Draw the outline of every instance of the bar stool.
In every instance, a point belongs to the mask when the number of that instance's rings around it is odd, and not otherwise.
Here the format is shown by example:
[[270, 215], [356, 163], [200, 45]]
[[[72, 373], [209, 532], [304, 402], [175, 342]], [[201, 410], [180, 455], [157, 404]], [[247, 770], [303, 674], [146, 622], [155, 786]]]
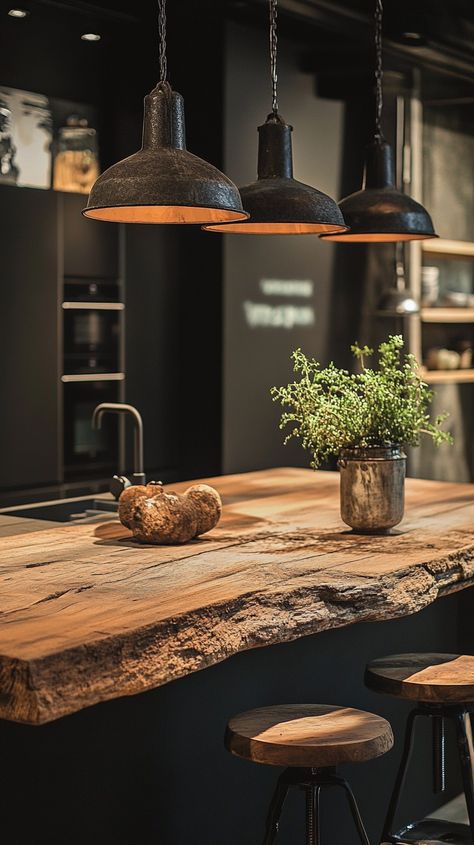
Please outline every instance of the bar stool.
[[[424, 653], [395, 655], [377, 659], [367, 665], [365, 677], [366, 685], [374, 691], [417, 702], [417, 706], [409, 714], [407, 724], [403, 752], [383, 831], [382, 842], [393, 843], [433, 842], [470, 843], [474, 842], [474, 795], [473, 772], [474, 755], [470, 713], [474, 708], [474, 656], [449, 654], [436, 654]], [[414, 742], [415, 722], [420, 717], [428, 717], [432, 721], [433, 741], [433, 791], [438, 793], [445, 790], [445, 723], [448, 718], [455, 724], [460, 766], [470, 825], [432, 819], [410, 823], [394, 834], [393, 827], [406, 777]]]
[[234, 755], [261, 764], [287, 767], [280, 776], [267, 815], [264, 845], [272, 845], [277, 835], [284, 802], [289, 789], [294, 787], [304, 790], [306, 797], [306, 845], [320, 845], [320, 830], [319, 807], [321, 790], [332, 787], [339, 787], [345, 792], [356, 828], [362, 845], [370, 845], [354, 795], [347, 781], [337, 774], [337, 765], [347, 763], [359, 763], [382, 755], [393, 746], [393, 737], [390, 724], [384, 719], [374, 714], [350, 708], [325, 705], [304, 704], [266, 707], [249, 711], [233, 717], [228, 723], [225, 738], [226, 748]]

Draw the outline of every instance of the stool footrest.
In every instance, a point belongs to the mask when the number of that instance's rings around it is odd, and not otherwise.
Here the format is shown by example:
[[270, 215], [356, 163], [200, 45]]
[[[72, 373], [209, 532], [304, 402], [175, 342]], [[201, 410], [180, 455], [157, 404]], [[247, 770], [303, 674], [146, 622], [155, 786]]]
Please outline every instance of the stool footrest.
[[427, 845], [469, 845], [473, 842], [469, 825], [430, 818], [411, 824], [397, 833], [392, 835], [388, 838], [384, 839], [382, 845]]

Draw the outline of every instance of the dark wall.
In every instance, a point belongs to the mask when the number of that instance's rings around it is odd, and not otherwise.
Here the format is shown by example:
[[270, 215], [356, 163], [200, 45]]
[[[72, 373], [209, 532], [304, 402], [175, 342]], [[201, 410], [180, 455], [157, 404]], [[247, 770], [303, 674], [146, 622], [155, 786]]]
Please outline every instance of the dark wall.
[[[179, 354], [179, 286], [169, 282], [175, 278], [179, 248], [174, 232], [165, 234], [149, 226], [132, 226], [125, 229], [126, 323], [126, 374], [125, 397], [127, 402], [139, 408], [143, 416], [145, 435], [145, 464], [148, 473], [158, 472], [174, 475], [179, 474], [179, 437], [171, 409], [176, 408], [179, 392], [176, 374]], [[129, 468], [131, 465], [131, 430], [127, 439]]]
[[[358, 766], [342, 767], [354, 787], [372, 842], [377, 843], [401, 752], [402, 737], [409, 704], [367, 691], [362, 683], [365, 662], [382, 654], [416, 650], [473, 653], [472, 627], [465, 624], [472, 615], [472, 590], [440, 600], [416, 615], [395, 621], [361, 624], [238, 655], [221, 664], [145, 694], [110, 702], [39, 728], [0, 722], [2, 838], [16, 845], [72, 845], [128, 845], [152, 842], [168, 845], [190, 842], [200, 845], [257, 845], [262, 841], [265, 813], [279, 770], [232, 758], [223, 748], [225, 722], [233, 714], [255, 706], [292, 702], [324, 702], [355, 706], [378, 712], [392, 722], [396, 740], [395, 749], [381, 758]], [[453, 757], [453, 736], [449, 733], [448, 792], [436, 798], [431, 792], [431, 755], [429, 726], [423, 726], [416, 747], [399, 822], [420, 817], [456, 795], [460, 787], [457, 764]], [[349, 815], [340, 798], [323, 799], [323, 842], [352, 845], [358, 841], [350, 824]], [[278, 844], [285, 845], [303, 841], [303, 797], [295, 794], [288, 800]]]
[[[342, 259], [333, 244], [321, 242], [315, 235], [258, 237], [229, 235], [224, 237], [224, 464], [224, 471], [229, 472], [284, 464], [307, 465], [308, 457], [296, 446], [282, 447], [282, 434], [278, 428], [280, 409], [269, 399], [270, 386], [286, 383], [291, 377], [290, 353], [298, 346], [325, 363], [332, 359], [345, 364], [345, 349], [356, 336], [360, 309], [361, 276], [357, 257], [346, 252]], [[303, 45], [285, 38], [283, 18], [279, 40], [279, 100], [281, 115], [294, 126], [293, 139], [295, 177], [338, 199], [342, 193], [358, 187], [362, 159], [360, 137], [365, 141], [366, 134], [363, 110], [359, 112], [349, 159], [353, 183], [348, 186], [347, 172], [342, 171], [345, 130], [350, 134], [353, 114], [347, 115], [342, 100], [323, 99], [317, 96], [313, 75], [301, 71]], [[270, 89], [265, 31], [250, 32], [236, 23], [227, 28], [226, 77], [226, 171], [239, 184], [246, 184], [256, 178], [257, 126], [263, 123], [270, 108]], [[296, 292], [280, 295], [265, 293], [265, 279], [283, 282], [302, 281], [309, 284], [307, 296]]]

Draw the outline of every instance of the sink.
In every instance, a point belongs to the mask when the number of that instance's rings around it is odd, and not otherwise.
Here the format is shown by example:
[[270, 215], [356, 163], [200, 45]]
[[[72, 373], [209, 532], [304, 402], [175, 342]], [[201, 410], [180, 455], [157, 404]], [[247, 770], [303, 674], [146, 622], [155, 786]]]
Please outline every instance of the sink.
[[118, 503], [113, 500], [89, 499], [67, 500], [28, 506], [21, 506], [0, 511], [0, 516], [12, 516], [24, 518], [53, 521], [64, 523], [81, 521], [94, 521], [99, 518], [103, 518], [108, 515], [115, 516], [118, 509]]

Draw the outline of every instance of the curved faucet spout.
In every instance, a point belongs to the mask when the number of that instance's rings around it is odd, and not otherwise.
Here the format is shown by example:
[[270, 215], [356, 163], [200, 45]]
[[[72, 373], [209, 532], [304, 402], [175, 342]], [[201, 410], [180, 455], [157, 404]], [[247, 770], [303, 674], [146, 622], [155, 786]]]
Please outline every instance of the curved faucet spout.
[[135, 484], [146, 484], [146, 479], [144, 469], [143, 421], [139, 412], [134, 406], [122, 403], [111, 403], [105, 402], [100, 404], [94, 409], [92, 417], [92, 428], [101, 429], [102, 419], [104, 414], [110, 412], [110, 413], [127, 414], [133, 418], [134, 424], [134, 471], [133, 476]]

